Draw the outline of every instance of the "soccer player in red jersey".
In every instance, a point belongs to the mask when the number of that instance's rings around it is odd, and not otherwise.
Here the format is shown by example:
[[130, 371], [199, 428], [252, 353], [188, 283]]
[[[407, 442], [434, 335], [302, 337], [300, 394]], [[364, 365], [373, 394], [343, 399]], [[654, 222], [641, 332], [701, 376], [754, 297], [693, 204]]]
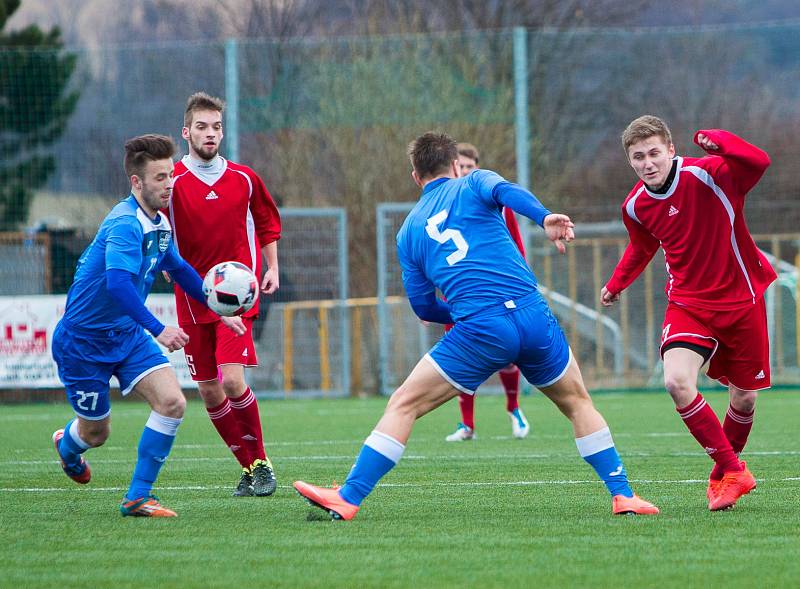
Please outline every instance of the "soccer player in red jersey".
[[[665, 386], [687, 428], [714, 461], [707, 492], [710, 511], [732, 508], [739, 498], [757, 486], [753, 476], [738, 456], [745, 446], [752, 427], [757, 391], [770, 387], [769, 347], [764, 292], [777, 275], [755, 244], [746, 225], [743, 212], [745, 197], [770, 165], [768, 154], [729, 132], [716, 129], [697, 131], [693, 140], [709, 154], [701, 158], [676, 156], [668, 126], [655, 116], [643, 116], [629, 123], [621, 138], [630, 164], [640, 180], [622, 203], [622, 217], [631, 239], [611, 278], [601, 292], [602, 305], [611, 306], [644, 269], [660, 246], [664, 250], [668, 280], [665, 288], [668, 299], [661, 340]], [[708, 362], [708, 375], [729, 387], [730, 402], [723, 425], [696, 387], [699, 370]]]
[[[513, 437], [520, 439], [525, 438], [530, 430], [528, 422], [518, 403], [520, 378], [520, 370], [516, 365], [510, 364], [498, 372], [506, 397], [506, 410], [511, 420]], [[475, 438], [474, 407], [475, 396], [470, 394], [461, 393], [458, 399], [459, 407], [462, 418], [454, 432], [446, 437], [446, 441], [450, 442], [471, 440]], [[479, 167], [480, 154], [475, 146], [469, 143], [457, 143], [458, 159], [461, 175], [465, 176]], [[509, 231], [514, 241], [524, 258], [525, 250], [521, 233], [514, 211], [507, 207], [503, 208], [503, 216]], [[448, 324], [444, 329], [448, 331], [452, 328], [453, 324]]]
[[[223, 136], [222, 117], [224, 101], [201, 92], [188, 97], [182, 134], [188, 145], [188, 153], [175, 167], [175, 182], [168, 211], [179, 251], [186, 261], [202, 276], [215, 264], [226, 261], [240, 261], [261, 277], [263, 255], [267, 265], [261, 284], [261, 291], [268, 295], [279, 288], [277, 241], [280, 236], [281, 224], [277, 207], [260, 177], [247, 166], [229, 161], [217, 154]], [[259, 302], [242, 316], [247, 332], [237, 338], [222, 326], [219, 317], [192, 299], [176, 283], [175, 292], [179, 325], [189, 334], [189, 343], [184, 349], [188, 365], [213, 424], [244, 470], [234, 496], [271, 495], [276, 490], [276, 481], [271, 462], [265, 453], [257, 400], [245, 381], [244, 367], [258, 365], [252, 333], [253, 321], [258, 314]]]

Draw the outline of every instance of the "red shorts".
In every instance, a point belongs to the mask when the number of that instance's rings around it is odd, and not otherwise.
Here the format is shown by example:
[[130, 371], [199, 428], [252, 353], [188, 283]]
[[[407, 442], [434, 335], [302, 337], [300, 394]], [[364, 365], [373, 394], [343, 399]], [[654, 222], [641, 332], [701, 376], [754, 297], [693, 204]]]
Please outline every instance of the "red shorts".
[[661, 354], [663, 358], [665, 345], [676, 342], [684, 342], [710, 349], [711, 356], [707, 373], [710, 378], [717, 380], [724, 385], [732, 385], [743, 390], [758, 390], [770, 387], [769, 344], [765, 302], [763, 296], [756, 304], [742, 308], [728, 311], [709, 310], [669, 303], [666, 310], [661, 339]]
[[252, 318], [242, 318], [247, 330], [245, 334], [240, 336], [236, 335], [220, 321], [211, 323], [193, 324], [181, 326], [184, 331], [189, 335], [190, 341], [184, 348], [187, 364], [194, 381], [209, 381], [217, 379], [219, 366], [226, 364], [237, 364], [250, 367], [257, 366], [258, 362], [252, 334]]

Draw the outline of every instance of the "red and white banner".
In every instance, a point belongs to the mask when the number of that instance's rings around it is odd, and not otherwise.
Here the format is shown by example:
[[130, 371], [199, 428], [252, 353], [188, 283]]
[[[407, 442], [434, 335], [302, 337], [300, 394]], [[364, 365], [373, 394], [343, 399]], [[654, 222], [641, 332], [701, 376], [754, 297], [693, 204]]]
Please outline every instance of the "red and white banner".
[[[0, 296], [0, 388], [58, 388], [62, 386], [58, 378], [56, 365], [52, 358], [51, 349], [52, 334], [64, 311], [67, 295], [38, 295], [34, 296]], [[177, 318], [173, 294], [152, 294], [146, 301], [147, 308], [165, 325], [177, 325]], [[192, 388], [196, 386], [192, 380], [182, 351], [171, 353], [164, 351], [176, 371], [181, 387]], [[117, 386], [116, 378], [111, 386]]]

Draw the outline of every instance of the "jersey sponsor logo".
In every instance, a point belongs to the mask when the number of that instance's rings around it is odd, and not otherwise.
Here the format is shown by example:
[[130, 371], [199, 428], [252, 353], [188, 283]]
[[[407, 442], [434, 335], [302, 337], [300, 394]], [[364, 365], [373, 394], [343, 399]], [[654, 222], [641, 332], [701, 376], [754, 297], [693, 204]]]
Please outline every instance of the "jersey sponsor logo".
[[167, 231], [159, 231], [159, 250], [162, 254], [167, 250], [170, 242], [171, 236], [171, 232]]
[[669, 209], [668, 216], [673, 216], [679, 213], [679, 210], [673, 206], [671, 205]]
[[214, 190], [212, 190], [206, 195], [205, 199], [208, 200], [214, 200], [219, 198], [219, 197]]
[[755, 377], [756, 380], [760, 380], [765, 378], [765, 374], [763, 370], [762, 368]]

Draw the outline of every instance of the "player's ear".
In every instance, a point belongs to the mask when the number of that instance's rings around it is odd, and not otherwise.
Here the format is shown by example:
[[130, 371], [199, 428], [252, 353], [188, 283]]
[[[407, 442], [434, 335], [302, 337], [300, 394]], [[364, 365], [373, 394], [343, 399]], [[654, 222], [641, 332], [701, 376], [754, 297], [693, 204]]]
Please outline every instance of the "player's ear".
[[418, 187], [422, 188], [422, 182], [419, 176], [416, 171], [417, 170], [412, 170], [412, 171], [411, 175], [414, 182]]
[[189, 140], [189, 128], [187, 127], [183, 127], [182, 130], [182, 138], [185, 140]]
[[668, 154], [670, 158], [674, 158], [675, 156], [675, 149], [674, 144], [670, 142], [668, 146]]
[[141, 190], [142, 188], [142, 182], [140, 177], [139, 176], [134, 174], [135, 175], [131, 175], [130, 179], [132, 188], [134, 188], [137, 190]]
[[458, 158], [451, 163], [451, 172], [454, 178], [458, 178], [462, 176], [461, 169]]

